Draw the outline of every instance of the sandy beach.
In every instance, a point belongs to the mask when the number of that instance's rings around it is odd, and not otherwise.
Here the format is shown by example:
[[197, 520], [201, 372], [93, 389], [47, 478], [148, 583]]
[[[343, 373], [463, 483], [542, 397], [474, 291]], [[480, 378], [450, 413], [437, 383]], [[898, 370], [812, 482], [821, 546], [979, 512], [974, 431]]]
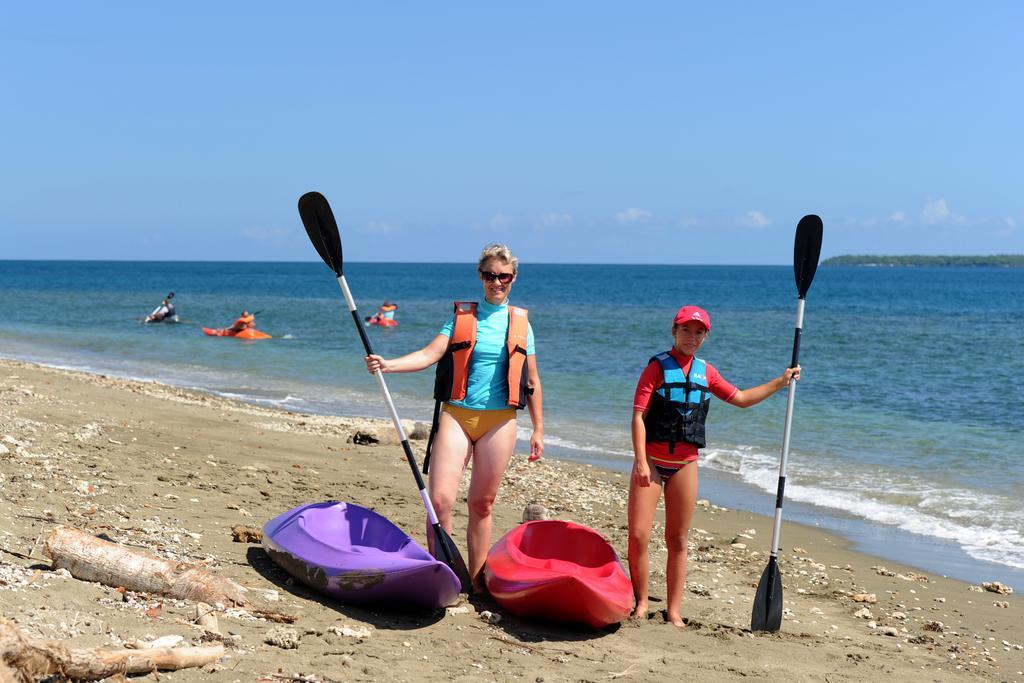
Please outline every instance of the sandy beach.
[[[390, 424], [357, 418], [315, 416], [268, 409], [159, 385], [0, 360], [0, 476], [4, 513], [0, 519], [0, 614], [28, 634], [76, 647], [110, 646], [177, 634], [183, 646], [210, 640], [194, 622], [196, 604], [82, 581], [50, 568], [40, 542], [57, 525], [66, 525], [171, 559], [199, 563], [248, 587], [276, 611], [294, 616], [294, 623], [278, 623], [235, 609], [216, 615], [227, 655], [212, 665], [158, 675], [180, 681], [417, 681], [421, 680], [526, 681], [676, 680], [689, 676], [710, 681], [744, 678], [796, 681], [944, 680], [1024, 680], [1024, 631], [1019, 594], [1001, 594], [981, 587], [947, 579], [850, 551], [840, 539], [794, 523], [783, 526], [781, 560], [787, 613], [778, 634], [753, 634], [748, 631], [752, 596], [766, 559], [772, 520], [700, 501], [691, 535], [689, 576], [683, 611], [688, 627], [677, 631], [658, 614], [599, 632], [517, 619], [484, 597], [430, 615], [358, 608], [332, 602], [296, 583], [270, 562], [258, 544], [233, 541], [232, 525], [256, 526], [300, 503], [336, 499], [375, 508], [424, 543], [422, 505]], [[526, 503], [541, 502], [553, 516], [595, 527], [626, 557], [626, 475], [549, 459], [530, 465], [520, 453], [509, 470], [496, 509], [495, 539], [519, 522]], [[664, 608], [663, 542], [652, 545], [652, 608]], [[464, 509], [459, 509], [453, 538], [464, 546]]]

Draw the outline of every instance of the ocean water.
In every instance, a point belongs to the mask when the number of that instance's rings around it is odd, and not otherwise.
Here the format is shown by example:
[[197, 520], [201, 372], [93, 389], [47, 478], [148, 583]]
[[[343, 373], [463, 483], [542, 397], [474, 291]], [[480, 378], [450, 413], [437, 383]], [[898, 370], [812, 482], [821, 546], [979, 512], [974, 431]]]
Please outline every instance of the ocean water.
[[[801, 355], [804, 377], [797, 387], [784, 516], [841, 532], [872, 552], [970, 581], [997, 579], [1024, 583], [1024, 334], [1024, 269], [822, 267], [808, 295]], [[332, 273], [321, 263], [229, 263], [0, 261], [0, 356], [164, 382], [299, 411], [386, 416], [377, 386], [362, 364], [363, 351]], [[711, 313], [713, 330], [700, 355], [742, 389], [778, 376], [790, 360], [797, 294], [791, 267], [572, 265], [523, 265], [511, 301], [530, 309], [544, 391], [548, 454], [626, 471], [632, 460], [628, 426], [635, 380], [651, 355], [670, 346], [671, 315], [683, 303], [700, 304]], [[745, 411], [714, 400], [709, 418], [709, 447], [701, 457], [703, 496], [712, 491], [718, 503], [770, 515], [773, 511], [786, 398], [784, 391]], [[376, 352], [389, 357], [418, 349], [437, 333], [456, 299], [479, 300], [482, 291], [471, 264], [350, 264], [345, 271], [362, 315], [370, 315], [386, 297], [399, 303], [399, 328], [368, 330]], [[432, 372], [387, 376], [401, 417], [430, 420]], [[206, 337], [199, 327], [229, 325], [243, 308], [259, 311], [256, 324], [275, 339], [255, 342]], [[172, 289], [182, 324], [144, 325], [138, 323]], [[528, 437], [529, 419], [523, 419], [520, 436]]]

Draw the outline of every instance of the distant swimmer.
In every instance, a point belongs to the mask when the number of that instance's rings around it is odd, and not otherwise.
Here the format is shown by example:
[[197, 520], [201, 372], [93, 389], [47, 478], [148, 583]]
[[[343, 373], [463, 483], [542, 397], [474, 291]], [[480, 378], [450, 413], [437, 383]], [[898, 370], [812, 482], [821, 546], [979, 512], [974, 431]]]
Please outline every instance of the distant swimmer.
[[237, 333], [247, 329], [255, 328], [255, 318], [254, 314], [250, 314], [247, 310], [243, 310], [241, 316], [227, 329], [231, 333]]
[[398, 305], [386, 299], [377, 312], [365, 320], [368, 324], [386, 327], [397, 326], [399, 322], [395, 319], [395, 315]]
[[171, 301], [174, 296], [174, 292], [169, 292], [165, 299], [163, 299], [161, 303], [145, 320], [146, 323], [167, 322], [177, 322], [177, 316], [175, 308]]
[[202, 327], [203, 333], [209, 336], [228, 337], [234, 337], [247, 340], [264, 339], [270, 339], [271, 335], [260, 331], [255, 328], [255, 316], [262, 312], [262, 310], [250, 313], [245, 309], [240, 316], [231, 326], [224, 328], [214, 328]]

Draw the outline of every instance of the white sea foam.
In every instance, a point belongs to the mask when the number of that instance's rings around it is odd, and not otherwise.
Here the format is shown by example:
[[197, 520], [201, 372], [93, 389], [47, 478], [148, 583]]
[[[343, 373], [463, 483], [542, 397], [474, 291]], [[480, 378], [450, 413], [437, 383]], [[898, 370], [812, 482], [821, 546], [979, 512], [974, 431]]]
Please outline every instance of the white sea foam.
[[[786, 493], [787, 499], [838, 511], [915, 534], [955, 542], [974, 558], [1024, 569], [1024, 514], [1007, 498], [961, 488], [941, 488], [910, 475], [895, 477], [888, 473], [883, 487], [879, 488], [879, 473], [871, 470], [850, 471], [850, 467], [822, 462], [807, 464], [813, 459], [805, 458], [796, 467], [791, 460], [788, 470]], [[702, 451], [702, 465], [732, 475], [768, 493], [775, 494], [778, 481], [779, 455], [748, 446], [729, 448], [710, 448]], [[590, 434], [582, 433], [571, 439], [545, 434], [545, 443], [579, 451], [632, 458], [632, 452], [591, 443]], [[529, 439], [529, 423], [519, 426], [519, 438]]]
[[[1010, 499], [961, 488], [942, 488], [911, 475], [894, 476], [887, 472], [883, 488], [879, 486], [879, 473], [873, 469], [852, 470], [846, 463], [831, 463], [810, 458], [800, 458], [795, 466], [793, 459], [788, 463], [786, 499], [837, 511], [920, 535], [955, 542], [974, 558], [1024, 569], [1024, 515]], [[709, 448], [701, 452], [702, 465], [731, 475], [770, 494], [776, 493], [779, 469], [779, 453], [768, 453], [751, 446], [737, 446], [730, 448]], [[545, 433], [545, 443], [573, 450], [632, 458], [632, 452], [595, 443], [600, 437], [581, 430], [572, 440]], [[529, 426], [520, 423], [519, 438], [529, 439]]]
[[[632, 458], [634, 453], [621, 449], [609, 448], [600, 444], [588, 443], [590, 439], [577, 441], [552, 434], [546, 431], [544, 435], [545, 446], [553, 446], [583, 453], [593, 453], [605, 456], [614, 456]], [[532, 427], [528, 419], [519, 421], [517, 425], [517, 439], [524, 441], [528, 441], [532, 433]]]
[[[826, 473], [804, 463], [798, 470], [788, 469], [785, 493], [787, 499], [840, 511], [916, 534], [955, 542], [976, 559], [995, 562], [1024, 569], [1024, 514], [1014, 502], [1005, 497], [961, 488], [942, 489], [913, 475], [893, 475], [890, 471], [882, 487], [876, 473], [843, 471], [840, 476], [822, 476]], [[709, 449], [704, 458], [705, 466], [739, 476], [742, 480], [767, 492], [775, 493], [778, 482], [778, 458], [747, 447], [732, 449]]]
[[[974, 558], [1024, 569], [1024, 515], [1016, 501], [1004, 496], [953, 486], [940, 486], [917, 475], [887, 471], [881, 488], [877, 470], [851, 468], [848, 463], [832, 463], [820, 458], [791, 458], [786, 489], [787, 499], [842, 512], [919, 535], [955, 542]], [[141, 362], [87, 359], [67, 352], [43, 357], [29, 349], [6, 349], [3, 355], [66, 369], [105, 374], [144, 381], [161, 381], [180, 386], [208, 391], [229, 398], [268, 405], [291, 406], [314, 412], [352, 412], [374, 414], [380, 406], [378, 395], [337, 387], [308, 386], [308, 391], [288, 391], [282, 386], [250, 391], [230, 384], [239, 379], [237, 373], [228, 373], [197, 365], [175, 364], [152, 368]], [[702, 452], [702, 465], [728, 474], [773, 495], [778, 477], [778, 452], [769, 453], [747, 445], [728, 448], [709, 448]], [[570, 451], [627, 459], [633, 456], [621, 432], [594, 426], [562, 425], [561, 435], [548, 431], [545, 436], [547, 445]], [[417, 397], [395, 396], [403, 416], [415, 417], [424, 403]], [[529, 419], [520, 419], [517, 436], [526, 442], [532, 434]]]
[[235, 400], [242, 400], [247, 398], [247, 394], [228, 391], [214, 391], [213, 393], [219, 396]]

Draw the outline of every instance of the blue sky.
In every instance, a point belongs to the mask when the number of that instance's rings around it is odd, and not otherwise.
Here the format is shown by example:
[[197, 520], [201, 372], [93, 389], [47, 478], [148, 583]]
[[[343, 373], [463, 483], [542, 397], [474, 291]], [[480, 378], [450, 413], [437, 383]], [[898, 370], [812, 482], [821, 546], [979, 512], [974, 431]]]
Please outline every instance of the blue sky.
[[0, 5], [0, 131], [0, 258], [316, 260], [294, 209], [298, 195], [313, 188], [327, 194], [338, 217], [347, 258], [363, 261], [472, 261], [487, 241], [506, 241], [525, 261], [787, 264], [796, 222], [805, 213], [820, 213], [826, 225], [823, 256], [845, 253], [1024, 253], [1024, 40], [1024, 5], [1015, 2], [701, 3], [268, 3], [11, 2]]

